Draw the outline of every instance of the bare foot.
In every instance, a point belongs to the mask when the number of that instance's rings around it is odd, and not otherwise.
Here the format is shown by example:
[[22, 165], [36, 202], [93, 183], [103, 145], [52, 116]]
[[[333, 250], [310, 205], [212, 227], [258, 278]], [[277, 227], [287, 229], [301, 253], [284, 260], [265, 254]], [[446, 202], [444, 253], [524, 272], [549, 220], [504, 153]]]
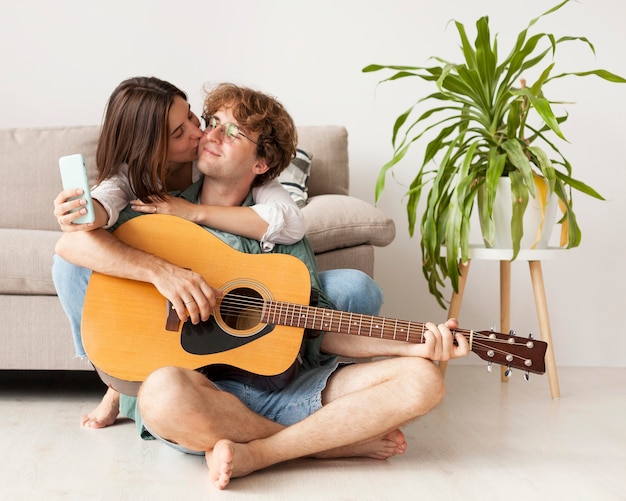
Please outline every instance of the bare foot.
[[366, 457], [384, 460], [394, 456], [404, 454], [408, 446], [403, 433], [398, 429], [381, 438], [359, 444], [353, 445], [352, 447], [355, 457]]
[[[247, 475], [268, 465], [257, 460], [251, 443], [245, 444], [238, 444], [228, 440], [224, 439], [217, 442], [212, 450], [205, 453], [210, 479], [217, 488], [224, 489], [229, 483], [231, 479]], [[407, 443], [401, 430], [395, 430], [384, 436], [370, 441], [334, 449], [315, 455], [316, 458], [365, 457], [384, 460], [397, 455], [404, 454], [407, 449]]]
[[228, 484], [233, 476], [233, 462], [236, 444], [228, 440], [220, 440], [215, 445], [212, 451], [205, 453], [207, 465], [209, 469], [209, 476], [212, 483], [219, 489], [224, 489]]
[[402, 432], [398, 429], [393, 431], [386, 435], [372, 440], [338, 448], [323, 452], [315, 455], [316, 458], [335, 458], [364, 457], [383, 460], [388, 459], [396, 455], [400, 455], [406, 452], [408, 445]]
[[106, 392], [98, 406], [91, 412], [81, 417], [81, 426], [89, 428], [102, 428], [113, 425], [119, 413], [119, 404], [120, 394], [111, 388], [108, 388]]
[[229, 483], [232, 478], [242, 477], [271, 465], [274, 462], [264, 462], [255, 445], [255, 441], [244, 444], [239, 444], [226, 439], [217, 441], [212, 451], [207, 451], [205, 455], [210, 479], [218, 489], [224, 489]]

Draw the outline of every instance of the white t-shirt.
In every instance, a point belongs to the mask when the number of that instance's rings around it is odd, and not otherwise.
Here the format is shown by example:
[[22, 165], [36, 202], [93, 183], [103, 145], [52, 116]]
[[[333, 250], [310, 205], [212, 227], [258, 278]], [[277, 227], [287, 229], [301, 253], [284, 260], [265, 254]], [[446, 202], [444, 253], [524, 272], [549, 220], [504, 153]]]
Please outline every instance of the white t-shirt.
[[[302, 239], [306, 230], [304, 217], [300, 209], [288, 193], [276, 179], [275, 179], [262, 186], [254, 188], [252, 193], [255, 204], [251, 208], [268, 224], [268, 228], [260, 241], [264, 251], [271, 251], [275, 244], [292, 244]], [[104, 228], [109, 228], [117, 222], [120, 212], [136, 197], [131, 189], [128, 177], [128, 165], [122, 165], [119, 173], [105, 180], [91, 190], [92, 196], [101, 203], [108, 214], [109, 218]], [[199, 180], [199, 174], [194, 164], [193, 175], [193, 181]]]

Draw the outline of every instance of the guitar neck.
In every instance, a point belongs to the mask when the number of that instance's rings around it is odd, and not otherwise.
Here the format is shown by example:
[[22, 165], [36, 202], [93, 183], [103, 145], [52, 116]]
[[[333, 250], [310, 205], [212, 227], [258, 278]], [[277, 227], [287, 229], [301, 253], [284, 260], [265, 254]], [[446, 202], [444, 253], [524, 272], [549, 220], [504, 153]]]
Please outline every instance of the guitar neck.
[[[265, 301], [262, 313], [262, 321], [266, 323], [330, 332], [360, 336], [418, 343], [423, 343], [426, 327], [424, 323], [413, 321], [400, 320], [392, 318], [353, 313], [322, 308], [274, 301]], [[460, 330], [456, 332], [464, 332]]]
[[[262, 322], [279, 325], [374, 338], [415, 343], [424, 343], [424, 333], [427, 329], [424, 323], [370, 315], [353, 313], [276, 301], [264, 301], [261, 313]], [[544, 358], [547, 347], [546, 342], [501, 333], [456, 329], [453, 334], [460, 333], [468, 339], [471, 350], [484, 360], [535, 373], [543, 374], [545, 370]]]

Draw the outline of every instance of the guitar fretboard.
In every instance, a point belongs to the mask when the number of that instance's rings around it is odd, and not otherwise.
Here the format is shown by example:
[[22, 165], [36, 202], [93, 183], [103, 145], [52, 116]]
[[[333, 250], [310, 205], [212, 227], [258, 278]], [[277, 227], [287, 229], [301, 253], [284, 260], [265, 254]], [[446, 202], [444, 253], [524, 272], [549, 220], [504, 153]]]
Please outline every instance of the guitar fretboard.
[[273, 301], [265, 301], [261, 316], [263, 322], [280, 325], [323, 331], [416, 343], [422, 343], [426, 328], [424, 323], [340, 311], [316, 307]]

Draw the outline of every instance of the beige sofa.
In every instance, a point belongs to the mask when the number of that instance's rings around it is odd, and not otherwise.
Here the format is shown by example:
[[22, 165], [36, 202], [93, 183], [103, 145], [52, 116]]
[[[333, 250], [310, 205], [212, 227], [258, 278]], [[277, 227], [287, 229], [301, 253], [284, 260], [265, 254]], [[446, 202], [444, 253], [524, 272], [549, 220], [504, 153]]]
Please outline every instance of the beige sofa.
[[[52, 257], [60, 232], [52, 213], [54, 196], [62, 189], [58, 169], [58, 157], [81, 152], [90, 171], [90, 181], [95, 179], [95, 151], [99, 129], [98, 125], [73, 127], [8, 129], [0, 130], [0, 310], [5, 317], [0, 324], [0, 369], [59, 370], [75, 370], [92, 369], [88, 361], [75, 359], [69, 324], [57, 298], [51, 276]], [[374, 246], [387, 246], [396, 235], [394, 223], [379, 210], [368, 203], [349, 196], [348, 138], [346, 128], [339, 126], [306, 126], [299, 128], [299, 147], [313, 155], [308, 186], [309, 201], [303, 209], [307, 224], [307, 235], [315, 252], [320, 270], [346, 267], [360, 269], [372, 276], [374, 268]]]

